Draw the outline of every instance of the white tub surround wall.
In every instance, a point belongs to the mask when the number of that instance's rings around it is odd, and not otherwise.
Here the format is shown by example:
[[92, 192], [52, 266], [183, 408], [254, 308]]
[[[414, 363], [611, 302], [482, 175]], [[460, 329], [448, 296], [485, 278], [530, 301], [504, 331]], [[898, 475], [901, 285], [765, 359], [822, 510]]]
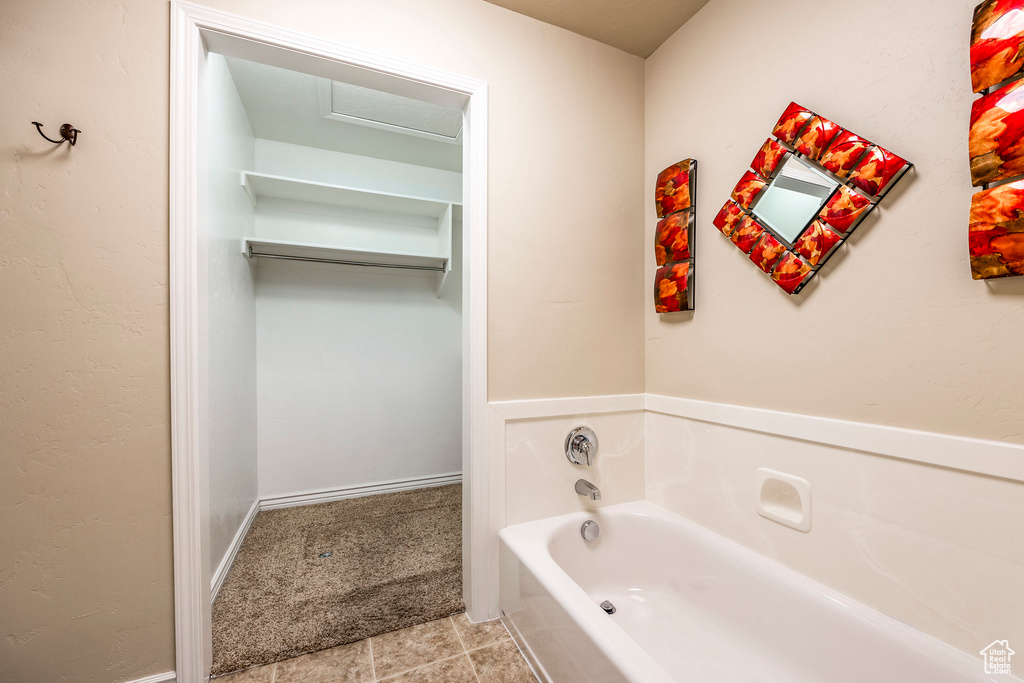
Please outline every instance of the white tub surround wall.
[[[644, 453], [643, 394], [618, 395], [492, 402], [489, 435], [494, 462], [501, 464], [501, 476], [494, 478], [498, 489], [491, 492], [495, 539], [497, 531], [508, 525], [617, 503], [643, 499], [644, 492]], [[564, 441], [568, 432], [578, 426], [589, 426], [597, 434], [599, 449], [592, 466], [574, 465], [564, 455]], [[592, 501], [574, 492], [574, 484], [580, 478], [587, 479], [602, 491], [601, 501]]]
[[[506, 525], [514, 524], [582, 510], [596, 510], [607, 505], [644, 499], [644, 418], [642, 410], [515, 420], [505, 422]], [[578, 426], [589, 426], [597, 435], [599, 448], [591, 466], [577, 465], [570, 462], [564, 454], [564, 441], [569, 431]], [[602, 499], [594, 501], [574, 491], [576, 480], [585, 479], [600, 489]]]
[[[1024, 506], [1024, 447], [713, 403], [647, 395], [646, 499], [978, 658], [980, 650], [996, 639], [1024, 644]], [[756, 470], [764, 467], [805, 478], [812, 489], [812, 527], [804, 534], [757, 515]]]
[[[486, 496], [489, 512], [487, 557], [492, 564], [488, 569], [491, 576], [498, 577], [498, 532], [510, 524], [582, 510], [593, 510], [610, 504], [643, 499], [644, 461], [643, 394], [616, 395], [490, 402], [488, 416], [488, 451], [493, 472], [489, 490], [474, 493]], [[597, 432], [599, 451], [592, 467], [574, 465], [564, 456], [564, 440], [571, 428], [585, 424]], [[578, 478], [587, 479], [602, 491], [602, 501], [592, 501], [575, 493], [574, 486]], [[497, 592], [488, 614], [489, 618], [498, 617]]]
[[238, 181], [240, 171], [253, 168], [255, 140], [223, 56], [211, 53], [208, 58], [205, 100], [206, 182], [199, 185], [206, 189], [201, 213], [205, 255], [206, 329], [209, 356], [203, 366], [209, 377], [208, 407], [209, 520], [210, 528], [209, 570], [214, 594], [220, 586], [257, 503], [256, 310], [253, 267], [239, 253], [240, 240], [254, 229], [254, 209]]

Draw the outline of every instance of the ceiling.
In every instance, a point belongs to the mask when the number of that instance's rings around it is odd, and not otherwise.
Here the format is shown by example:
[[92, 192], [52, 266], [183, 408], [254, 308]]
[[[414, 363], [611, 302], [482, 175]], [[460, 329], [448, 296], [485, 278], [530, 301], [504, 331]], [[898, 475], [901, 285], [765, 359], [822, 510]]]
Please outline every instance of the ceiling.
[[710, 0], [486, 0], [491, 3], [593, 39], [641, 57], [645, 59]]
[[462, 146], [323, 117], [320, 106], [320, 79], [314, 76], [228, 56], [227, 64], [255, 137], [452, 171], [462, 171]]

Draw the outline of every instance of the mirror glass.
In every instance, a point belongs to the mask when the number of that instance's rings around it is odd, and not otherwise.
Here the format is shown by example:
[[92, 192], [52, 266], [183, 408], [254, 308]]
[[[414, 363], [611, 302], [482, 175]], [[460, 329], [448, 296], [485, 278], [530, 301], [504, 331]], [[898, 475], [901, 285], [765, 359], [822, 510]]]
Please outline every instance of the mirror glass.
[[762, 192], [752, 211], [755, 216], [778, 235], [790, 243], [794, 242], [803, 230], [818, 213], [836, 188], [837, 183], [796, 156], [789, 155], [782, 168], [768, 186]]

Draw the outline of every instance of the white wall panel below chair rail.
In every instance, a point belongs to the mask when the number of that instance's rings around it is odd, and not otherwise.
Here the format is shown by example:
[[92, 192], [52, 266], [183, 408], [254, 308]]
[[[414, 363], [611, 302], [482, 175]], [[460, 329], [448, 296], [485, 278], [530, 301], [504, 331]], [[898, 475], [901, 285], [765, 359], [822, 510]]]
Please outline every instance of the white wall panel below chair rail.
[[[596, 504], [573, 493], [572, 484], [581, 476], [602, 489], [601, 505], [645, 498], [975, 656], [994, 639], [1024, 643], [1024, 586], [1018, 579], [1024, 574], [1024, 446], [656, 395], [624, 395], [493, 402], [490, 441], [495, 463], [502, 463], [492, 483], [492, 531], [516, 523], [590, 508]], [[805, 534], [758, 515], [757, 469], [768, 468], [807, 479], [812, 491], [813, 525]], [[573, 466], [564, 458], [563, 441], [568, 430], [582, 423], [594, 428], [601, 443], [594, 467]], [[638, 433], [636, 421], [642, 417], [646, 426]]]
[[[648, 395], [645, 472], [647, 499], [975, 656], [995, 639], [1024, 644], [1024, 543], [1024, 484], [1021, 480], [1024, 451], [1020, 446], [682, 399]], [[813, 520], [809, 533], [802, 533], [757, 514], [757, 469], [768, 468], [805, 479], [810, 484]]]
[[[644, 499], [644, 416], [642, 411], [635, 411], [512, 420], [505, 422], [506, 525], [514, 524], [584, 510], [593, 510], [603, 506]], [[564, 441], [569, 431], [581, 425], [589, 426], [598, 436], [598, 450], [591, 466], [573, 464], [564, 455]], [[573, 485], [582, 478], [597, 486], [601, 493], [601, 500], [594, 501], [577, 493]]]

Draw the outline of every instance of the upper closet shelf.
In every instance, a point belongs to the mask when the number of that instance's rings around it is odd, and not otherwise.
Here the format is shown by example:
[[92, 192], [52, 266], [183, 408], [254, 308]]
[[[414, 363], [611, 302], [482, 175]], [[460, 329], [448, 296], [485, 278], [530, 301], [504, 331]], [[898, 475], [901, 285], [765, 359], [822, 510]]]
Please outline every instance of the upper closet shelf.
[[241, 183], [255, 206], [260, 197], [283, 199], [399, 214], [430, 217], [439, 220], [453, 203], [432, 199], [387, 193], [253, 172], [243, 171], [241, 175]]

